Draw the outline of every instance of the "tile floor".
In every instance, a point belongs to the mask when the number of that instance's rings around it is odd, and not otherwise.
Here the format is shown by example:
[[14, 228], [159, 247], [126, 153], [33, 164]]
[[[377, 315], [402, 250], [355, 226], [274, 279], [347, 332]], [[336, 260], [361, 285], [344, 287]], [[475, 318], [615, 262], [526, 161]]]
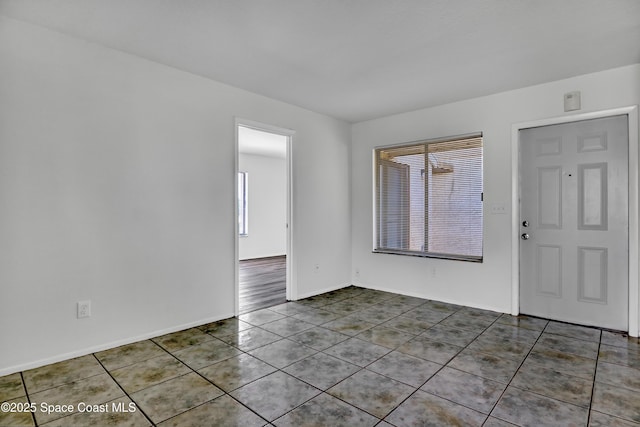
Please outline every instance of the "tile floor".
[[640, 426], [640, 342], [615, 333], [528, 317], [518, 317], [366, 289], [351, 287], [296, 302], [292, 302], [206, 325], [0, 378], [0, 399], [15, 408], [34, 403], [36, 413], [0, 412], [0, 425], [85, 426], [272, 426], [508, 426], [513, 425]]

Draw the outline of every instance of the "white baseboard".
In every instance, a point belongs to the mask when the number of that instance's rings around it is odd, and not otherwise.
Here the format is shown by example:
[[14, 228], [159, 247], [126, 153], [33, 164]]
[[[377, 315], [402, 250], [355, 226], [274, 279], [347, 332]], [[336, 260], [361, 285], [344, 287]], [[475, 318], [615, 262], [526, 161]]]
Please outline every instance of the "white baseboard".
[[299, 295], [298, 294], [298, 298], [295, 300], [299, 300], [311, 297], [325, 293], [348, 287], [352, 285], [351, 283], [347, 283], [347, 284], [338, 285], [333, 287], [327, 288], [321, 289], [323, 290], [315, 291], [310, 293]]
[[387, 287], [373, 286], [360, 283], [353, 283], [354, 286], [360, 287], [368, 289], [377, 290], [403, 295], [441, 302], [446, 303], [458, 305], [466, 307], [496, 312], [497, 313], [505, 313], [510, 314], [510, 312], [499, 309], [495, 307], [484, 306], [475, 304], [470, 304], [467, 302], [462, 302], [458, 300], [436, 299], [430, 297], [426, 295], [417, 293], [409, 292], [402, 292], [396, 289], [388, 288]]
[[229, 318], [234, 317], [234, 313], [230, 313], [180, 325], [155, 331], [140, 335], [86, 348], [80, 349], [70, 352], [22, 364], [0, 369], [0, 376], [3, 376], [67, 360], [106, 350], [144, 340], [175, 332], [213, 322]]

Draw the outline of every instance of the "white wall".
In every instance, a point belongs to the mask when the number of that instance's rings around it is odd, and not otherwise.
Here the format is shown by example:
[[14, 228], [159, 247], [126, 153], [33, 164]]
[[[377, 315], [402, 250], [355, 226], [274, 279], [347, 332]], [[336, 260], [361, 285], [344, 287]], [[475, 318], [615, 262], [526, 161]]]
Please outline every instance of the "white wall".
[[[293, 130], [293, 280], [301, 297], [344, 286], [350, 281], [350, 213], [349, 192], [350, 126], [344, 122], [25, 23], [0, 17], [0, 326], [0, 375], [233, 315], [235, 239], [235, 116]], [[76, 320], [76, 301], [92, 299], [93, 317]], [[331, 159], [331, 174], [326, 174], [326, 163], [317, 159]]]
[[[359, 123], [352, 126], [352, 271], [354, 284], [504, 312], [511, 312], [511, 256], [512, 228], [510, 208], [512, 204], [511, 193], [512, 124], [572, 114], [563, 112], [563, 93], [578, 90], [582, 92], [582, 109], [579, 113], [640, 104], [640, 65], [634, 65], [546, 84]], [[484, 263], [476, 263], [372, 253], [373, 232], [372, 221], [372, 150], [377, 146], [455, 135], [479, 132], [484, 132]], [[505, 204], [508, 214], [490, 214], [491, 204]]]
[[286, 159], [241, 153], [239, 157], [239, 171], [248, 173], [248, 235], [239, 237], [239, 259], [242, 260], [286, 254], [286, 182], [287, 168]]

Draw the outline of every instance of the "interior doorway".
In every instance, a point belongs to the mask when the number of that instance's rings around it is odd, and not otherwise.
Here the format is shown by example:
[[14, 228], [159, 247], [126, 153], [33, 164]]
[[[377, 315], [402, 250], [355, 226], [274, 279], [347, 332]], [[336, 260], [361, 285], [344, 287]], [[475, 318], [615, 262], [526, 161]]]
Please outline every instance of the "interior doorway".
[[236, 315], [284, 303], [290, 298], [291, 233], [290, 148], [293, 131], [244, 120], [237, 120], [236, 126], [237, 154], [237, 182], [236, 273]]

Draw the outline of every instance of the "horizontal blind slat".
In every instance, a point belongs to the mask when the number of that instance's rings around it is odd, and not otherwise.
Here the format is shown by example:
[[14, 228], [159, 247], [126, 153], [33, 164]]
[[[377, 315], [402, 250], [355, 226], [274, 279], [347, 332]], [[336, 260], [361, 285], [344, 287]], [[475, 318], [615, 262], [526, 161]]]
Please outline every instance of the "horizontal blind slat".
[[481, 196], [483, 191], [482, 178], [483, 149], [481, 135], [457, 139], [444, 139], [376, 149], [376, 158], [378, 178], [376, 208], [378, 224], [377, 249], [394, 249], [398, 251], [443, 254], [477, 258], [482, 256], [483, 213]]

